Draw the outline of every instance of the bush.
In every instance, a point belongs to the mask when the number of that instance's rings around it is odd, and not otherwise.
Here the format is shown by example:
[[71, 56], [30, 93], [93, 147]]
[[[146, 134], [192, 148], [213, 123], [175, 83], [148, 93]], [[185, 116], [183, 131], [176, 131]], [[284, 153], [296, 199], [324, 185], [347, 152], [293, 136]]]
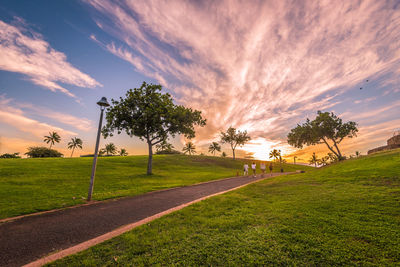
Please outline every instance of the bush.
[[6, 153], [2, 155], [0, 155], [0, 158], [21, 158], [19, 155], [19, 153], [14, 153], [12, 154]]
[[53, 157], [62, 157], [63, 155], [63, 154], [53, 149], [48, 148], [44, 147], [29, 147], [28, 150], [28, 152], [24, 154], [31, 158], [36, 158]]
[[166, 150], [157, 151], [155, 154], [182, 154], [182, 153], [176, 150], [170, 149]]

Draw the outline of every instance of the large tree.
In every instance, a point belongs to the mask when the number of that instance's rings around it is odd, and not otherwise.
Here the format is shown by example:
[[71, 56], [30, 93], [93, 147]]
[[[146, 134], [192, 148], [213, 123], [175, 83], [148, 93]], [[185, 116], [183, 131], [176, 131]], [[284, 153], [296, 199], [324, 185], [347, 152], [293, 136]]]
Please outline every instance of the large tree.
[[351, 138], [355, 136], [358, 131], [356, 122], [350, 121], [345, 123], [333, 113], [318, 111], [318, 116], [311, 122], [308, 118], [305, 123], [294, 128], [291, 131], [287, 136], [289, 144], [297, 148], [301, 148], [305, 145], [325, 144], [332, 153], [340, 160], [344, 159], [338, 146], [345, 137]]
[[235, 150], [237, 146], [242, 146], [251, 139], [249, 135], [248, 137], [247, 131], [236, 131], [236, 129], [230, 126], [226, 132], [221, 132], [220, 136], [221, 138], [221, 142], [230, 144], [233, 154], [233, 159], [235, 159]]
[[206, 122], [202, 117], [200, 111], [195, 110], [179, 105], [175, 105], [170, 94], [161, 92], [163, 86], [144, 83], [140, 87], [128, 90], [124, 98], [117, 100], [111, 99], [112, 105], [107, 109], [106, 118], [107, 122], [103, 129], [103, 137], [112, 136], [115, 130], [119, 135], [123, 130], [130, 136], [136, 136], [147, 142], [149, 153], [147, 171], [148, 175], [152, 174], [152, 166], [153, 146], [158, 144], [168, 139], [169, 135], [173, 137], [177, 134], [181, 134], [190, 139], [195, 137], [195, 133], [194, 126], [204, 126]]

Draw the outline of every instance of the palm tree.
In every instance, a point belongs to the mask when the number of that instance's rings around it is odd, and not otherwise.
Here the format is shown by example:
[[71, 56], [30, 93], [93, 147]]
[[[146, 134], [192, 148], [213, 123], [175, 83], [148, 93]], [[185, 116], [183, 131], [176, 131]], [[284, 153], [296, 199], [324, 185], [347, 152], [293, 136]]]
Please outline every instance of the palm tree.
[[315, 152], [314, 152], [312, 156], [309, 160], [310, 165], [311, 164], [315, 164], [315, 167], [317, 167], [317, 164], [319, 160], [316, 155]]
[[121, 156], [128, 156], [128, 153], [125, 148], [121, 148], [119, 154]]
[[105, 151], [108, 157], [110, 154], [113, 155], [117, 153], [117, 149], [115, 145], [112, 143], [108, 143], [110, 144], [105, 145]]
[[360, 155], [362, 154], [358, 151], [355, 152], [356, 157], [362, 156]]
[[274, 158], [276, 162], [277, 160], [281, 155], [281, 150], [274, 149], [270, 152], [269, 157], [270, 158]]
[[328, 152], [330, 153], [327, 154], [331, 163], [338, 161], [338, 160], [337, 156], [332, 153]]
[[156, 148], [157, 152], [164, 151], [170, 151], [174, 148], [172, 144], [170, 144], [165, 140], [160, 143], [156, 145]]
[[79, 148], [82, 149], [82, 145], [83, 143], [81, 139], [76, 137], [72, 138], [71, 137], [71, 141], [68, 144], [68, 149], [72, 149], [71, 158], [74, 152], [75, 148]]
[[211, 154], [212, 152], [215, 157], [215, 153], [216, 151], [220, 152], [221, 150], [221, 146], [216, 142], [212, 142], [209, 147], [209, 150], [208, 150]]
[[106, 152], [107, 151], [103, 148], [99, 150], [98, 154], [99, 156], [103, 156]]
[[195, 149], [196, 149], [195, 145], [193, 143], [189, 141], [182, 150], [184, 151], [184, 154], [189, 153], [187, 154], [192, 155], [192, 152], [193, 154], [196, 153]]
[[59, 143], [61, 139], [57, 132], [53, 131], [54, 132], [49, 132], [49, 135], [48, 136], [44, 136], [44, 143], [45, 141], [48, 145], [50, 142], [50, 147], [48, 148], [51, 148], [55, 143]]
[[328, 164], [329, 156], [325, 156], [321, 158], [318, 163], [321, 165], [326, 166]]

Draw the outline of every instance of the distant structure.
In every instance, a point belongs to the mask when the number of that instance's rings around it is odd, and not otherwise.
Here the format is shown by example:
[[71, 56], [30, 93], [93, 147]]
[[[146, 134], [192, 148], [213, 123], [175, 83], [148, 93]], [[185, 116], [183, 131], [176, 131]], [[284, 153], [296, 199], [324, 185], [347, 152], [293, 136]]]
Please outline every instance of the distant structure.
[[387, 144], [388, 145], [375, 148], [368, 151], [368, 155], [369, 154], [381, 151], [393, 149], [400, 148], [400, 129], [399, 131], [395, 131], [392, 137], [387, 140]]

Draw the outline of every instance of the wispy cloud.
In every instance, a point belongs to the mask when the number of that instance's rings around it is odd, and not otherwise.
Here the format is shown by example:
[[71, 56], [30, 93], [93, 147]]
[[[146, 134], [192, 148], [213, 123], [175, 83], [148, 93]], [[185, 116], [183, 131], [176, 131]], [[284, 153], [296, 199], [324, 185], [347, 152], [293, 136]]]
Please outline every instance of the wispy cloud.
[[[28, 117], [24, 111], [20, 108], [17, 108], [13, 100], [2, 95], [0, 95], [0, 122], [11, 126], [23, 132], [29, 133], [36, 137], [42, 137], [50, 131], [57, 131], [60, 135], [73, 136], [78, 134], [75, 132], [63, 129], [63, 128], [48, 124]], [[72, 123], [68, 118], [67, 122]], [[74, 121], [78, 121], [76, 118]]]
[[71, 97], [76, 97], [72, 92], [61, 85], [62, 83], [83, 87], [91, 88], [102, 85], [93, 78], [77, 69], [68, 62], [65, 54], [54, 49], [51, 46], [40, 34], [30, 29], [22, 19], [17, 18], [15, 25], [9, 24], [0, 20], [0, 70], [21, 73], [29, 77], [32, 82], [36, 84], [44, 87], [53, 91], [59, 91]]
[[283, 143], [286, 135], [291, 127], [319, 109], [330, 109], [343, 101], [342, 94], [366, 79], [379, 73], [388, 76], [400, 67], [400, 11], [396, 1], [334, 1], [330, 2], [312, 1], [253, 1], [249, 2], [231, 1], [207, 1], [203, 2], [171, 1], [120, 1], [95, 0], [86, 2], [102, 14], [96, 20], [103, 30], [118, 38], [121, 45], [107, 44], [107, 50], [132, 64], [138, 70], [168, 86], [180, 103], [186, 104], [203, 111], [208, 120], [208, 126], [198, 130], [198, 141], [215, 139], [219, 131], [230, 125], [248, 130], [255, 139], [262, 138], [270, 141]]

